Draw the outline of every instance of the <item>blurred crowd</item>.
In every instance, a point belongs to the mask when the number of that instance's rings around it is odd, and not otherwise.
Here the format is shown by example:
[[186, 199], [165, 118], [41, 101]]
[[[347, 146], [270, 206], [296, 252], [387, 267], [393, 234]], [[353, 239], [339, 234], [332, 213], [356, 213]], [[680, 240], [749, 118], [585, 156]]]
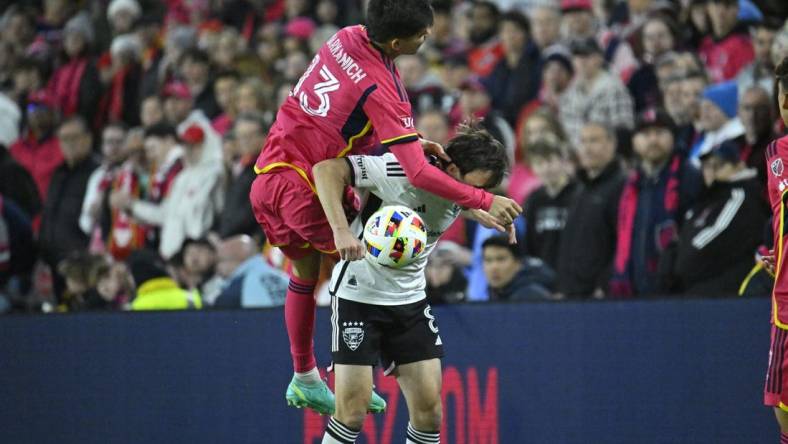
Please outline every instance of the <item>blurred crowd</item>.
[[[445, 144], [461, 121], [477, 120], [507, 148], [513, 168], [500, 192], [524, 204], [525, 212], [516, 222], [519, 242], [511, 246], [493, 230], [459, 219], [432, 255], [427, 272], [429, 298], [434, 304], [468, 301], [611, 299], [677, 295], [696, 296], [769, 295], [771, 281], [757, 259], [771, 248], [766, 174], [783, 175], [783, 163], [766, 166], [763, 155], [770, 141], [786, 132], [777, 112], [773, 69], [788, 53], [788, 4], [782, 0], [435, 0], [435, 24], [420, 54], [396, 58], [422, 137]], [[363, 22], [364, 0], [43, 0], [0, 4], [0, 312], [257, 307], [282, 305], [290, 266], [277, 249], [269, 246], [251, 211], [248, 197], [255, 162], [277, 110], [322, 44], [341, 27]]]

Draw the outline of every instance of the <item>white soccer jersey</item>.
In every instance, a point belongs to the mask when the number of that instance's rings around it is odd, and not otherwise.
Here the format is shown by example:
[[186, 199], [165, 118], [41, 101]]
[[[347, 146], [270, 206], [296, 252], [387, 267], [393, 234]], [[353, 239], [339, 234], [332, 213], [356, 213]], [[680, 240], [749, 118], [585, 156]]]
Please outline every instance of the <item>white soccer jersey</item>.
[[[383, 206], [392, 205], [400, 205], [413, 209], [424, 221], [427, 231], [427, 245], [421, 257], [407, 266], [397, 269], [380, 266], [367, 257], [358, 261], [340, 261], [334, 268], [330, 285], [330, 293], [341, 298], [367, 304], [384, 305], [401, 305], [416, 302], [426, 297], [425, 290], [426, 282], [424, 272], [428, 257], [438, 239], [460, 214], [460, 207], [453, 202], [444, 199], [415, 187], [409, 183], [403, 170], [393, 154], [389, 153], [380, 156], [350, 156], [346, 158], [351, 168], [352, 185], [361, 191], [367, 190], [380, 198]], [[357, 234], [361, 237], [361, 226]]]

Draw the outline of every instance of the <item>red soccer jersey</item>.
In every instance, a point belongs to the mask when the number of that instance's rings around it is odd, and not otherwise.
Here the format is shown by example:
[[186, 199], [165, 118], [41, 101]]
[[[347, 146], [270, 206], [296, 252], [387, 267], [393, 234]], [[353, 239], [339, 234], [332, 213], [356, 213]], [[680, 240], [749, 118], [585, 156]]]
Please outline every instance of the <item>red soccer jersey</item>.
[[258, 173], [281, 167], [293, 168], [311, 184], [311, 167], [320, 161], [352, 154], [368, 154], [377, 144], [390, 145], [418, 140], [410, 105], [402, 82], [392, 60], [372, 45], [362, 25], [343, 28], [323, 45], [278, 112], [275, 122], [255, 166]]
[[788, 173], [785, 169], [783, 157], [788, 158], [788, 136], [773, 141], [767, 148], [766, 157], [768, 172], [768, 194], [773, 213], [773, 220], [772, 224], [774, 239], [774, 247], [776, 268], [775, 283], [772, 294], [773, 302], [773, 311], [772, 322], [780, 328], [788, 329], [788, 269], [785, 262], [788, 247], [785, 243], [786, 238], [784, 234], [788, 228], [786, 221], [788, 217]]

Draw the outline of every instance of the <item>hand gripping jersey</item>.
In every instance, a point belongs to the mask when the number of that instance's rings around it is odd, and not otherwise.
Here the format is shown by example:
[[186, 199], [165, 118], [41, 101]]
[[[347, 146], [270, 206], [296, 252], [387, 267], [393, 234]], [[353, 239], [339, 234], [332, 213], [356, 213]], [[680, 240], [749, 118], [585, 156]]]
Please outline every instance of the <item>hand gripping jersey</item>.
[[788, 252], [785, 235], [788, 230], [787, 218], [788, 214], [788, 171], [785, 171], [785, 163], [788, 159], [788, 137], [783, 137], [774, 141], [767, 147], [766, 158], [768, 173], [768, 194], [773, 213], [773, 221], [772, 226], [774, 237], [774, 248], [776, 268], [775, 282], [772, 294], [772, 323], [779, 328], [788, 330], [788, 270], [785, 257]]
[[427, 244], [424, 254], [414, 262], [402, 268], [397, 269], [383, 267], [366, 258], [353, 262], [341, 261], [334, 269], [329, 289], [332, 295], [357, 302], [378, 305], [402, 305], [419, 301], [427, 297], [424, 291], [426, 284], [424, 273], [428, 257], [439, 238], [458, 216], [461, 210], [455, 203], [414, 187], [408, 181], [394, 155], [388, 153], [382, 156], [351, 156], [346, 159], [351, 167], [351, 175], [352, 185], [361, 191], [366, 190], [378, 196], [382, 201], [381, 205], [400, 205], [413, 209], [424, 221], [427, 231]]
[[321, 48], [280, 109], [255, 167], [259, 175], [280, 167], [294, 169], [315, 190], [311, 177], [311, 167], [320, 161], [352, 154], [368, 154], [377, 144], [389, 145], [418, 141], [418, 135], [415, 129], [409, 101], [393, 61], [374, 47], [367, 36], [365, 28], [359, 25], [344, 28], [329, 39]]

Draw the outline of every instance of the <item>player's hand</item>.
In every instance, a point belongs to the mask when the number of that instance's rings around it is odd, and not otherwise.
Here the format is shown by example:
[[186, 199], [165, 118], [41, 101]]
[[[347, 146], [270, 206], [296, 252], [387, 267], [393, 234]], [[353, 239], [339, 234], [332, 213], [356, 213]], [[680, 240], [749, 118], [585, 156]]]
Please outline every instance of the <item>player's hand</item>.
[[436, 142], [424, 139], [419, 139], [420, 142], [425, 153], [428, 154], [433, 155], [446, 161], [451, 163], [451, 158], [447, 154], [444, 149], [442, 145]]
[[522, 211], [521, 206], [511, 199], [503, 196], [496, 195], [493, 199], [493, 202], [488, 212], [497, 219], [498, 223], [504, 226], [510, 225], [513, 221]]
[[334, 242], [341, 259], [349, 261], [353, 261], [362, 259], [366, 253], [363, 245], [359, 239], [354, 236], [350, 229], [346, 228], [345, 229], [335, 230], [334, 233]]
[[769, 250], [769, 254], [764, 255], [760, 256], [759, 260], [763, 263], [764, 268], [770, 275], [774, 276], [776, 268], [775, 263], [775, 258], [773, 250]]
[[467, 211], [472, 219], [476, 221], [486, 228], [495, 229], [502, 233], [506, 233], [507, 229], [503, 225], [499, 223], [497, 219], [484, 210], [478, 209], [469, 209]]

